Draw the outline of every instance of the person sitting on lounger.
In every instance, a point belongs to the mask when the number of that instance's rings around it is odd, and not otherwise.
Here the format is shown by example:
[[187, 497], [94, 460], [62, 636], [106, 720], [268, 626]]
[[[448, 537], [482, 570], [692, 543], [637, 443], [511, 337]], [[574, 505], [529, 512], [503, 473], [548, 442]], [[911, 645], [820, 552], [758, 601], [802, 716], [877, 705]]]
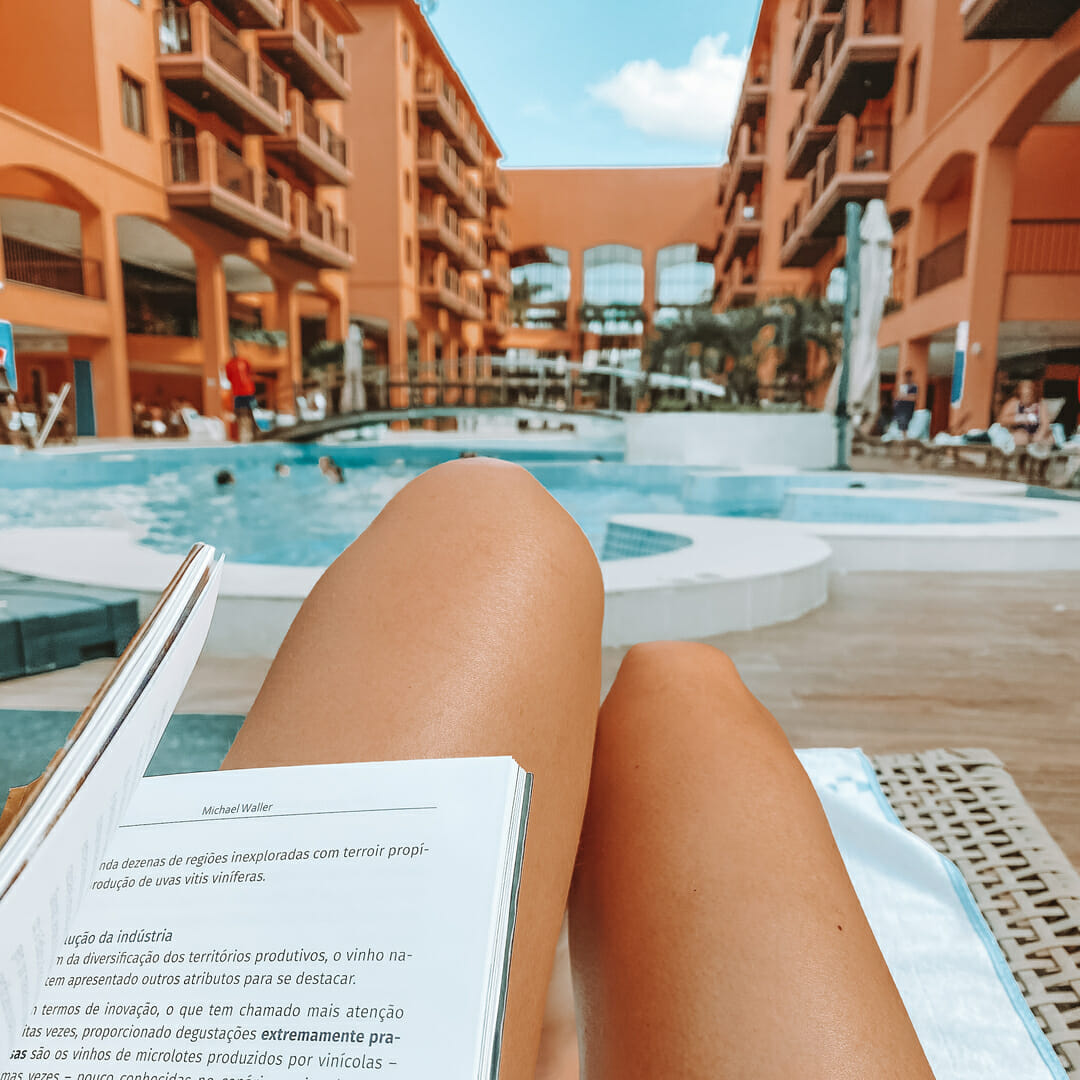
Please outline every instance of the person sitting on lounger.
[[1048, 412], [1033, 380], [1023, 380], [1018, 384], [1016, 394], [1005, 403], [998, 422], [1012, 434], [1017, 447], [1025, 447], [1035, 445], [1045, 447], [1054, 445]]
[[906, 369], [903, 375], [903, 382], [898, 385], [893, 404], [893, 417], [900, 431], [906, 436], [916, 408], [919, 388], [914, 379], [914, 372], [910, 369]]

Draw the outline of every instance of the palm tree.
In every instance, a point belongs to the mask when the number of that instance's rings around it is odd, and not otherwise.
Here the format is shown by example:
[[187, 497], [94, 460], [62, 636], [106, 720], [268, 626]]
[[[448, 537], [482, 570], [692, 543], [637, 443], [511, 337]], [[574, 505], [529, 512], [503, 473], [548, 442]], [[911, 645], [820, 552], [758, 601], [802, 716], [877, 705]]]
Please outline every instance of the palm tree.
[[840, 349], [839, 322], [840, 314], [836, 305], [816, 297], [798, 297], [789, 295], [773, 299], [762, 305], [763, 324], [774, 327], [772, 345], [780, 354], [781, 359], [776, 372], [776, 384], [795, 400], [802, 400], [806, 391], [832, 375], [830, 369], [814, 379], [810, 379], [808, 369], [810, 345], [823, 350], [831, 361], [835, 361]]

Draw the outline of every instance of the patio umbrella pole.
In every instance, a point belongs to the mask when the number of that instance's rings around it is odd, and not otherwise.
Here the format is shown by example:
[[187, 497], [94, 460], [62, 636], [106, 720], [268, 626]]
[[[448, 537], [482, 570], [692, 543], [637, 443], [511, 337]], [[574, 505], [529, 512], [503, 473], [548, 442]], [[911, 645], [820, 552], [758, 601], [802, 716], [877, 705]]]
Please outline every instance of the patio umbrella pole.
[[848, 398], [853, 331], [855, 320], [859, 313], [860, 289], [860, 249], [861, 245], [860, 228], [862, 213], [861, 207], [856, 202], [847, 202], [846, 207], [846, 291], [844, 308], [842, 353], [836, 412], [837, 440], [837, 458], [836, 471], [850, 471], [847, 459]]

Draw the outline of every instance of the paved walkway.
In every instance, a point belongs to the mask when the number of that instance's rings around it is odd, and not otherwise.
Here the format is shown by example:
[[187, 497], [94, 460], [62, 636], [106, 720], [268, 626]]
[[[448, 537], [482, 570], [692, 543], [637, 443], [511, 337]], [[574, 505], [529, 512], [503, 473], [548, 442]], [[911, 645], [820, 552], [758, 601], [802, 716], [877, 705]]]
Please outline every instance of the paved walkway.
[[[947, 747], [987, 747], [999, 755], [1075, 865], [1080, 862], [1080, 574], [1034, 574], [1020, 575], [857, 574], [834, 576], [826, 607], [794, 623], [713, 640], [736, 660], [749, 686], [772, 709], [797, 747], [859, 745], [873, 753]], [[265, 675], [266, 662], [206, 660], [199, 664], [181, 703], [180, 711], [194, 713], [245, 713]], [[0, 684], [0, 709], [82, 708], [108, 669], [108, 661], [95, 661], [76, 669]], [[625, 650], [608, 649], [604, 656], [604, 685], [609, 687]]]

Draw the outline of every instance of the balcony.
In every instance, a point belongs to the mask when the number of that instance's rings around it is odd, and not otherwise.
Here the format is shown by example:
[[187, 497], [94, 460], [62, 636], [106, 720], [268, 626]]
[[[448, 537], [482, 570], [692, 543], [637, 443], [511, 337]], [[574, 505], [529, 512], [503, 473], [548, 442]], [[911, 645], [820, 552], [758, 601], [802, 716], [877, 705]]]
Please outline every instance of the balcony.
[[941, 245], [920, 259], [918, 265], [916, 295], [921, 296], [964, 276], [968, 236], [966, 231]]
[[292, 256], [322, 268], [345, 269], [352, 265], [351, 228], [337, 219], [335, 212], [331, 208], [318, 205], [302, 192], [297, 191], [293, 193], [292, 212], [292, 227], [287, 239], [278, 246]]
[[165, 168], [166, 194], [171, 207], [184, 210], [214, 222], [241, 235], [283, 240], [290, 235], [288, 185], [250, 166], [238, 155], [218, 141], [211, 132], [202, 132], [195, 138], [174, 138], [165, 142]]
[[491, 214], [484, 224], [484, 237], [490, 248], [507, 252], [512, 251], [512, 240], [510, 231], [503, 214]]
[[719, 271], [726, 274], [736, 259], [745, 259], [757, 246], [761, 238], [762, 224], [761, 203], [750, 200], [746, 194], [739, 193], [734, 202], [732, 219], [725, 229], [721, 242], [719, 256]]
[[486, 308], [484, 295], [481, 290], [470, 286], [466, 286], [461, 290], [462, 310], [462, 318], [469, 321], [482, 322], [486, 316]]
[[420, 208], [418, 215], [418, 230], [421, 244], [446, 254], [453, 263], [460, 264], [464, 248], [464, 243], [457, 214], [453, 209], [446, 205], [445, 199], [435, 199]]
[[1051, 38], [1080, 8], [1080, 0], [965, 0], [960, 7], [966, 38], [974, 40], [989, 39], [1024, 39]]
[[827, 35], [821, 55], [814, 65], [811, 77], [807, 84], [808, 120], [815, 126], [836, 125], [845, 113], [856, 116], [862, 113], [868, 101], [885, 97], [892, 87], [902, 42], [899, 32], [900, 0], [886, 0], [870, 9], [865, 0], [846, 0], [840, 20]]
[[842, 5], [833, 0], [806, 0], [804, 19], [796, 38], [791, 71], [791, 89], [795, 90], [804, 88], [821, 53], [826, 38], [842, 18]]
[[463, 246], [462, 261], [465, 269], [474, 272], [483, 271], [487, 263], [487, 253], [482, 240], [466, 232], [463, 236]]
[[731, 142], [729, 146], [729, 157], [734, 156], [734, 141], [738, 132], [744, 124], [754, 128], [766, 119], [769, 96], [769, 86], [763, 77], [758, 76], [744, 83], [733, 121]]
[[718, 306], [724, 311], [734, 308], [752, 306], [757, 302], [758, 290], [758, 269], [756, 260], [752, 259], [745, 260], [735, 259], [729, 271], [725, 276], [717, 295]]
[[486, 217], [487, 209], [487, 202], [486, 193], [477, 180], [473, 179], [469, 173], [465, 173], [463, 177], [462, 190], [458, 203], [461, 213], [461, 217], [466, 220], [482, 220]]
[[486, 193], [489, 206], [496, 206], [502, 208], [509, 208], [512, 204], [512, 196], [508, 180], [505, 174], [494, 161], [485, 161], [483, 169], [483, 185]]
[[266, 151], [289, 163], [299, 176], [314, 185], [347, 185], [352, 175], [349, 165], [349, 145], [345, 138], [317, 115], [312, 104], [295, 88], [289, 94], [290, 116], [288, 125], [283, 135], [269, 136], [263, 140]]
[[451, 141], [465, 162], [472, 167], [480, 167], [484, 164], [485, 146], [477, 122], [470, 117], [464, 103], [459, 102], [459, 109], [461, 116], [460, 137], [451, 137]]
[[724, 205], [724, 219], [729, 221], [733, 203], [739, 193], [749, 196], [761, 184], [765, 166], [765, 132], [760, 130], [751, 130], [748, 125], [743, 125], [738, 131], [734, 155], [732, 159]]
[[489, 267], [483, 271], [483, 285], [486, 290], [492, 293], [508, 296], [512, 293], [512, 283], [509, 268], [501, 263], [493, 261]]
[[314, 10], [303, 0], [284, 0], [284, 23], [279, 29], [259, 31], [260, 47], [284, 68], [294, 85], [309, 98], [343, 100], [348, 98], [350, 91], [348, 60], [340, 39]]
[[512, 318], [506, 302], [498, 303], [493, 299], [489, 306], [487, 318], [484, 325], [485, 336], [489, 338], [498, 339], [509, 333], [512, 328]]
[[280, 27], [283, 21], [283, 14], [280, 0], [216, 0], [216, 6], [241, 29], [274, 29]]
[[460, 139], [462, 118], [458, 105], [456, 89], [444, 76], [440, 69], [432, 67], [417, 70], [416, 97], [417, 114], [422, 122], [445, 135], [448, 139], [456, 141]]
[[836, 126], [810, 125], [807, 120], [807, 106], [804, 101], [797, 115], [794, 123], [788, 134], [785, 175], [789, 179], [803, 179], [816, 164], [818, 156], [836, 134]]
[[440, 132], [422, 132], [418, 141], [418, 174], [422, 183], [431, 189], [442, 194], [455, 201], [460, 201], [464, 188], [464, 168], [453, 149]]
[[254, 134], [281, 134], [285, 129], [285, 83], [283, 78], [255, 53], [244, 48], [234, 34], [198, 1], [188, 8], [171, 8], [156, 12], [158, 73], [169, 89], [201, 111], [215, 112], [237, 129]]
[[460, 276], [457, 270], [447, 264], [444, 257], [422, 265], [420, 280], [420, 294], [423, 302], [448, 310], [459, 315], [463, 313], [465, 304], [462, 297]]
[[864, 205], [872, 199], [886, 197], [891, 163], [891, 128], [862, 126], [852, 117], [845, 117], [838, 127], [837, 134], [820, 155], [814, 168], [806, 178], [803, 195], [784, 224], [781, 264], [786, 267], [814, 267], [845, 232], [845, 204], [854, 201]]
[[5, 234], [2, 242], [4, 273], [8, 281], [95, 299], [104, 299], [102, 265], [99, 260], [81, 257], [81, 255], [58, 250]]

